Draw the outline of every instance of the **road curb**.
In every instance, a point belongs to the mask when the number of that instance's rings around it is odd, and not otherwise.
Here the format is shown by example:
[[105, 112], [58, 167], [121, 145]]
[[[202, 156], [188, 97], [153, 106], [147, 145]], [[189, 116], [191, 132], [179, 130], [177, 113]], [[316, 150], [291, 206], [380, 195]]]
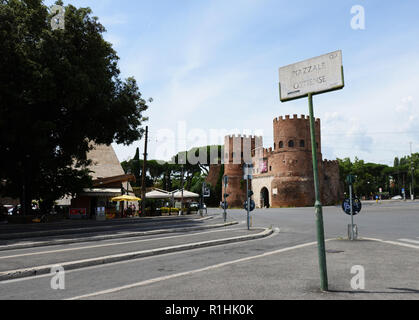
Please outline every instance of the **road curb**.
[[[161, 221], [140, 222], [136, 222], [121, 224], [111, 225], [91, 227], [62, 229], [47, 230], [28, 232], [13, 233], [2, 235], [0, 239], [4, 241], [11, 240], [22, 239], [37, 238], [45, 236], [55, 236], [72, 234], [76, 233], [80, 231], [92, 231], [97, 230], [97, 232], [111, 230], [117, 227], [121, 227], [132, 228], [134, 224], [142, 224], [153, 225], [160, 224]], [[209, 217], [192, 219], [178, 220], [170, 221], [173, 223], [181, 223], [199, 221], [204, 221], [209, 220], [215, 218], [211, 216]], [[87, 235], [92, 234], [92, 232], [87, 232], [85, 233], [81, 233]]]
[[[106, 240], [121, 239], [137, 237], [154, 235], [175, 233], [179, 232], [196, 231], [203, 230], [220, 228], [235, 225], [239, 223], [234, 221], [232, 222], [204, 226], [194, 227], [187, 227], [171, 229], [163, 229], [148, 231], [131, 232], [119, 234], [111, 235], [107, 235], [95, 236], [80, 238], [57, 240], [53, 240], [40, 242], [26, 243], [21, 244], [5, 245], [0, 246], [0, 252], [14, 250], [49, 246], [71, 244], [87, 242], [101, 241]], [[93, 234], [87, 233], [84, 236], [94, 235]]]
[[160, 255], [169, 253], [185, 251], [195, 249], [209, 247], [226, 244], [245, 241], [254, 240], [266, 237], [274, 233], [274, 229], [268, 228], [270, 229], [263, 229], [263, 231], [257, 234], [221, 239], [206, 241], [198, 243], [186, 244], [177, 246], [141, 251], [121, 254], [82, 260], [59, 263], [36, 267], [27, 268], [2, 272], [0, 274], [0, 281], [10, 280], [41, 275], [50, 274], [53, 267], [58, 266], [62, 267], [65, 270], [71, 270], [94, 266], [147, 257]]

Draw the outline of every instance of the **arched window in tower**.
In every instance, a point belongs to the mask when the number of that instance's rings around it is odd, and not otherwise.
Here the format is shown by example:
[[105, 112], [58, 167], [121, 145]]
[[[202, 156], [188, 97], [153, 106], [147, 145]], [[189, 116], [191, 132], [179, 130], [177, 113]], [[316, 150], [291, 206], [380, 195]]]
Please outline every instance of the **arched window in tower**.
[[305, 147], [305, 140], [300, 140], [300, 147], [303, 148]]
[[282, 140], [279, 144], [279, 148], [281, 149], [284, 148], [284, 144]]
[[274, 150], [276, 150], [276, 143], [274, 143]]
[[289, 149], [290, 148], [294, 148], [295, 145], [293, 140], [290, 140], [288, 144]]

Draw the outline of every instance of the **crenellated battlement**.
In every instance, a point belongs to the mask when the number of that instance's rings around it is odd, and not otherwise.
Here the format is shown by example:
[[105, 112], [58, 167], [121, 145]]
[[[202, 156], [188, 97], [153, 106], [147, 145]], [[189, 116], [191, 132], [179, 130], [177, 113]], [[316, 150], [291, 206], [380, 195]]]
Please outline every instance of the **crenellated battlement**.
[[338, 160], [329, 160], [325, 159], [324, 161], [323, 159], [323, 164], [326, 165], [337, 165], [339, 164]]
[[230, 135], [226, 136], [226, 138], [230, 138], [231, 139], [235, 138], [250, 139], [257, 139], [262, 138], [261, 136], [249, 135], [250, 136], [246, 135], [242, 135], [234, 134], [235, 135]]
[[263, 151], [264, 152], [264, 156], [265, 158], [270, 156], [274, 154], [276, 152], [272, 149], [274, 148], [264, 148]]
[[[281, 116], [273, 120], [274, 124], [277, 123], [288, 121], [300, 121], [304, 120], [305, 121], [309, 121], [310, 117], [305, 115], [298, 116], [296, 114], [291, 117], [290, 115], [286, 115], [285, 117]], [[321, 119], [317, 118], [315, 120], [316, 124], [318, 122], [319, 124], [320, 120]]]

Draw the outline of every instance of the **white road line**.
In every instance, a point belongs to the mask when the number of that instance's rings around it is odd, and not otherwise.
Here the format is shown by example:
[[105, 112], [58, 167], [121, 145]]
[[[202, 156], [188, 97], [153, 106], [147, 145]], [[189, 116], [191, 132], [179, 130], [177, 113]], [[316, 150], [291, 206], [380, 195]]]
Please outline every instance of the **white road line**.
[[393, 241], [388, 241], [380, 239], [372, 238], [362, 238], [365, 240], [375, 241], [378, 242], [390, 244], [398, 246], [401, 246], [415, 249], [419, 249], [419, 246], [416, 246], [405, 243]]
[[266, 257], [273, 255], [278, 254], [289, 251], [303, 248], [315, 245], [317, 245], [317, 242], [310, 243], [304, 244], [269, 252], [260, 255], [249, 257], [227, 262], [190, 271], [175, 274], [156, 278], [147, 280], [132, 284], [111, 289], [100, 291], [93, 293], [74, 297], [65, 300], [78, 300], [96, 296], [108, 294], [134, 288], [151, 284], [180, 277], [192, 275], [198, 273], [212, 270], [224, 267], [230, 265], [249, 261]]
[[406, 242], [419, 245], [419, 241], [415, 240], [407, 239], [398, 239], [398, 241]]
[[[160, 240], [170, 239], [182, 237], [190, 237], [196, 235], [201, 235], [210, 233], [221, 232], [241, 230], [243, 229], [237, 229], [229, 228], [231, 229], [215, 230], [205, 232], [182, 235], [173, 236], [156, 238], [150, 239], [146, 239], [131, 241], [120, 242], [116, 243], [104, 244], [92, 246], [79, 247], [75, 248], [71, 248], [55, 250], [39, 252], [33, 252], [24, 254], [20, 254], [7, 256], [0, 256], [0, 260], [20, 257], [49, 254], [56, 253], [82, 250], [96, 248], [113, 246], [122, 245], [127, 245], [135, 243], [146, 242]], [[28, 249], [33, 249], [32, 247]], [[17, 250], [22, 250], [21, 248]]]

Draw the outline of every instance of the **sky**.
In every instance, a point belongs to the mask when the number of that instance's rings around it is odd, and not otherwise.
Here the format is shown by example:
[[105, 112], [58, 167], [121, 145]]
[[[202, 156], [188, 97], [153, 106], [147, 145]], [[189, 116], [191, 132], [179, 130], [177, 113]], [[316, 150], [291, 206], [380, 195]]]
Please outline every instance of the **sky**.
[[[107, 30], [103, 37], [112, 44], [120, 58], [119, 65], [123, 79], [134, 75], [145, 99], [152, 97], [153, 101], [145, 115], [149, 117], [149, 159], [168, 160], [179, 151], [209, 144], [223, 144], [222, 136], [230, 133], [263, 135], [265, 147], [273, 147], [273, 119], [280, 116], [308, 114], [308, 101], [304, 99], [280, 103], [278, 90], [278, 69], [283, 66], [342, 49], [345, 80], [345, 89], [314, 96], [314, 115], [321, 119], [323, 159], [349, 158], [392, 165], [395, 158], [410, 154], [410, 142], [413, 152], [419, 152], [419, 25], [417, 18], [419, 4], [417, 0], [392, 1], [372, 0], [304, 0], [207, 0], [127, 0], [111, 1], [74, 0], [63, 2], [79, 7], [90, 7]], [[120, 161], [132, 159], [138, 146], [143, 153], [144, 143], [143, 139], [129, 146], [113, 145]], [[363, 6], [365, 22], [364, 29], [353, 29], [353, 20], [359, 18], [360, 11], [351, 11], [354, 6]], [[45, 1], [48, 6], [55, 1]]]

